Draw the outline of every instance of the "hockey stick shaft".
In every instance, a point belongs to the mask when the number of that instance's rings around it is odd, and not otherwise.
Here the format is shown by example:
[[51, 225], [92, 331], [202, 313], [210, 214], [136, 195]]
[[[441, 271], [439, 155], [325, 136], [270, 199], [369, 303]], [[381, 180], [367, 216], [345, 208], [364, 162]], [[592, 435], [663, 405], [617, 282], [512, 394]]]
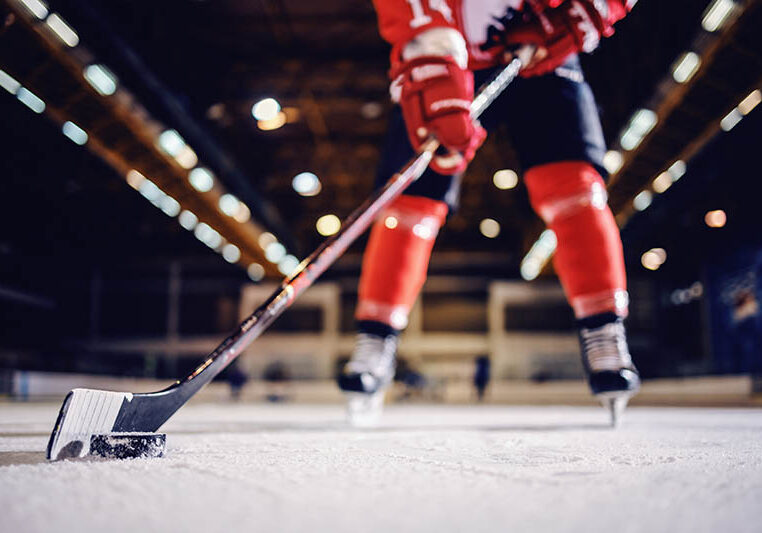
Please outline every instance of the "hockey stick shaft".
[[[423, 174], [440, 144], [434, 137], [429, 137], [423, 144], [416, 155], [380, 189], [352, 212], [344, 222], [339, 232], [322, 243], [312, 254], [302, 261], [295, 272], [284, 280], [274, 294], [244, 320], [236, 332], [225, 340], [185, 381], [198, 379], [202, 373], [212, 371], [204, 383], [208, 382], [231, 362], [255, 339], [264, 332], [283, 311], [343, 254], [346, 250], [374, 221], [377, 215]], [[476, 120], [517, 76], [522, 64], [520, 59], [515, 58], [489, 82], [483, 86], [473, 101], [471, 108], [471, 117]]]

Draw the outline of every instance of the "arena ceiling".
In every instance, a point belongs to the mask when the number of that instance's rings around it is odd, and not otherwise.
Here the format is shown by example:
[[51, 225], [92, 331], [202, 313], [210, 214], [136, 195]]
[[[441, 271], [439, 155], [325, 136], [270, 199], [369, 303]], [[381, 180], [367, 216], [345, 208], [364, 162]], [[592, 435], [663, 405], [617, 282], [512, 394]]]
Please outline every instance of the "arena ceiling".
[[[34, 16], [34, 0], [0, 0], [0, 69], [48, 104], [40, 115], [19, 103], [18, 91], [0, 91], [3, 161], [1, 251], [6, 257], [84, 263], [164, 260], [205, 256], [222, 262], [219, 256], [130, 187], [128, 177], [135, 168], [220, 234], [222, 241], [238, 245], [240, 266], [261, 263], [269, 276], [279, 276], [276, 267], [263, 256], [261, 232], [270, 231], [299, 259], [322, 242], [315, 222], [326, 213], [343, 218], [370, 193], [390, 107], [387, 94], [387, 46], [378, 36], [372, 4], [366, 0], [283, 1], [207, 0], [168, 0], [160, 2], [61, 0], [48, 2], [45, 17]], [[761, 2], [729, 2], [733, 9], [725, 23], [712, 32], [701, 28], [710, 0], [665, 2], [642, 0], [630, 17], [617, 25], [617, 33], [582, 62], [598, 100], [607, 142], [622, 154], [621, 167], [611, 177], [610, 198], [622, 224], [635, 213], [631, 200], [678, 160], [689, 160], [720, 128], [720, 121], [762, 83]], [[521, 186], [499, 191], [492, 182], [496, 169], [519, 169], [504, 131], [496, 131], [476, 158], [465, 177], [460, 211], [451, 218], [438, 243], [433, 267], [466, 272], [475, 265], [492, 265], [508, 276], [518, 276], [520, 262], [542, 230]], [[200, 165], [210, 168], [218, 179], [212, 192], [200, 192], [187, 184], [189, 165], [156, 147], [160, 134], [175, 129], [194, 151]], [[278, 99], [288, 120], [282, 127], [264, 132], [251, 115], [252, 105], [266, 96]], [[641, 107], [653, 110], [657, 123], [637, 147], [623, 151], [620, 139]], [[82, 76], [83, 68], [95, 63], [109, 67], [119, 81], [116, 95], [100, 95]], [[302, 197], [292, 189], [292, 178], [303, 171], [318, 175], [322, 188], [316, 196]], [[672, 70], [685, 52], [695, 50], [701, 62], [689, 80], [678, 83]], [[226, 193], [243, 200], [252, 216], [235, 217], [220, 211], [218, 201]], [[49, 24], [54, 12], [78, 35], [76, 46], [64, 44]], [[90, 136], [83, 147], [60, 134], [67, 120], [80, 125]], [[500, 222], [497, 238], [483, 237], [478, 226], [486, 216]], [[341, 262], [348, 271], [357, 271], [358, 246]]]

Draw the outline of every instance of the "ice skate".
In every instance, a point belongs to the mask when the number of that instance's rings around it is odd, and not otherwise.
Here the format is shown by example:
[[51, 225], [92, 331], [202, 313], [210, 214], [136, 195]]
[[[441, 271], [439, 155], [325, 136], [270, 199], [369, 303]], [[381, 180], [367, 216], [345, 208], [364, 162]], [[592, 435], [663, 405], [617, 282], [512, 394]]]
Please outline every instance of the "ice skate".
[[373, 426], [379, 421], [383, 408], [385, 394], [393, 379], [395, 371], [395, 359], [397, 344], [397, 337], [393, 335], [384, 337], [363, 333], [359, 333], [357, 337], [355, 349], [350, 360], [338, 378], [338, 385], [344, 393], [347, 399], [347, 412], [348, 420], [353, 426], [364, 427]]
[[640, 385], [639, 374], [632, 361], [628, 347], [622, 318], [609, 314], [586, 319], [579, 332], [583, 363], [588, 376], [588, 381], [593, 394], [610, 413], [612, 426], [616, 426], [620, 423], [622, 415], [630, 398], [638, 392]]

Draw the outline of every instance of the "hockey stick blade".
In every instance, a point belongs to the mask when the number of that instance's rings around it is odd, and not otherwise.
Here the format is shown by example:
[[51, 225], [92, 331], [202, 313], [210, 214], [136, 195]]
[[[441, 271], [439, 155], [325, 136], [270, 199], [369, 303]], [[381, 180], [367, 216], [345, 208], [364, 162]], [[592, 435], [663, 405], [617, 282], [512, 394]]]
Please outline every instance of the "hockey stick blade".
[[[88, 389], [74, 389], [67, 396], [60, 411], [47, 448], [47, 459], [52, 460], [87, 456], [90, 452], [90, 440], [95, 435], [114, 433], [147, 433], [157, 431], [182, 405], [233, 361], [255, 339], [305, 290], [369, 227], [379, 213], [395, 199], [426, 170], [440, 143], [431, 136], [423, 144], [416, 155], [380, 189], [376, 191], [345, 220], [339, 232], [325, 241], [299, 265], [295, 272], [284, 280], [276, 291], [259, 307], [186, 378], [161, 391], [146, 393], [113, 392]], [[515, 78], [521, 67], [521, 60], [515, 59], [479, 90], [471, 108], [471, 115], [475, 120]]]

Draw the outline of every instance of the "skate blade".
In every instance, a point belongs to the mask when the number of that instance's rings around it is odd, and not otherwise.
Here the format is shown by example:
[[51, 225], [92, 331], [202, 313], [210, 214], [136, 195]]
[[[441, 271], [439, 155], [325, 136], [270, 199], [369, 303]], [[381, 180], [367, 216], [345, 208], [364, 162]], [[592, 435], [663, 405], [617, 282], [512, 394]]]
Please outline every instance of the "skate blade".
[[355, 393], [346, 393], [347, 401], [347, 420], [350, 425], [354, 427], [374, 427], [379, 424], [383, 410], [385, 391], [379, 391], [373, 394]]
[[616, 428], [620, 426], [624, 412], [629, 401], [636, 391], [618, 391], [616, 392], [601, 393], [596, 396], [602, 404], [604, 408], [608, 410], [610, 417], [611, 428]]

